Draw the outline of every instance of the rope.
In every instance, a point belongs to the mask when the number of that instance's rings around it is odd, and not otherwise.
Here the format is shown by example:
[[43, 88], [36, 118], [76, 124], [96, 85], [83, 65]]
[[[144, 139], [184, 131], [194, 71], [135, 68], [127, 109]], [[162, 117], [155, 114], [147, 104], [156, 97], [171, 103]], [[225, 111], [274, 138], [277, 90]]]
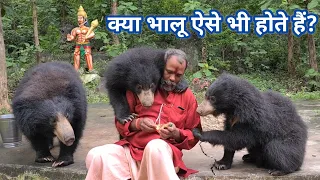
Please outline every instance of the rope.
[[[209, 156], [208, 154], [204, 152], [203, 147], [201, 145], [202, 142], [200, 142], [199, 145], [203, 154], [208, 157], [211, 158], [215, 159], [214, 158], [213, 156]], [[212, 175], [216, 175], [214, 171], [213, 172], [214, 166], [213, 164], [210, 169], [212, 170], [210, 171], [214, 174]], [[215, 160], [216, 162], [216, 159]]]

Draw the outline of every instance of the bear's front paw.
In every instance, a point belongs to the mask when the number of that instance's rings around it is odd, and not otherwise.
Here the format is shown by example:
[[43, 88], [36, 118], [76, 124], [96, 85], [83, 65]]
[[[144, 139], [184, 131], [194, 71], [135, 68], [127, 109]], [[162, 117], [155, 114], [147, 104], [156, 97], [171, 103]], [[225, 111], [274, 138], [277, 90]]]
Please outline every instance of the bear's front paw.
[[222, 161], [224, 160], [216, 161], [216, 159], [213, 165], [216, 169], [221, 170], [226, 170], [231, 168], [231, 166], [232, 162]]
[[202, 141], [202, 135], [199, 129], [198, 128], [194, 128], [192, 131], [193, 134], [195, 138], [200, 139], [198, 140]]
[[285, 171], [275, 170], [269, 170], [268, 173], [273, 176], [282, 176], [287, 174], [289, 173], [283, 172]]
[[60, 167], [67, 166], [74, 163], [73, 158], [72, 156], [62, 156], [64, 157], [59, 157], [52, 165], [52, 167]]

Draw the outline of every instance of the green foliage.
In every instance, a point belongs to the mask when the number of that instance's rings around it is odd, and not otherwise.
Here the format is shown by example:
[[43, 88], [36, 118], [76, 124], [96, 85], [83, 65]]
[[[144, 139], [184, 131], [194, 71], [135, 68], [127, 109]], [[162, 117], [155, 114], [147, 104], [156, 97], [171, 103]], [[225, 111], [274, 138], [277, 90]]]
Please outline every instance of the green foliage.
[[105, 50], [109, 56], [114, 57], [118, 56], [120, 54], [126, 50], [128, 48], [124, 45], [126, 44], [113, 45], [115, 44], [111, 45], [107, 45], [103, 47], [103, 50]]
[[86, 90], [87, 98], [88, 103], [107, 103], [109, 102], [109, 98], [108, 98], [107, 94], [99, 91], [100, 81], [99, 79], [95, 79], [95, 80], [88, 83], [84, 85]]
[[13, 67], [15, 68], [10, 68], [8, 72], [8, 84], [9, 98], [12, 98], [13, 96], [14, 91], [17, 87], [20, 81], [24, 75], [24, 74], [26, 71], [26, 69], [25, 68]]
[[312, 0], [310, 1], [312, 2], [308, 3], [307, 8], [309, 9], [313, 9], [319, 6], [320, 6], [320, 1], [318, 0]]
[[[10, 48], [12, 48], [12, 52], [8, 58], [6, 58], [7, 62], [7, 67], [18, 66], [23, 66], [23, 65], [32, 63], [34, 60], [32, 61], [34, 54], [35, 56], [35, 51], [36, 49], [34, 45], [30, 45], [29, 43], [24, 43], [24, 46], [16, 47], [18, 46], [13, 45], [9, 45]], [[41, 52], [41, 48], [39, 51]]]
[[[293, 100], [319, 100], [320, 98], [320, 91], [316, 91], [310, 92], [305, 91], [305, 88], [299, 89], [296, 88], [301, 86], [303, 80], [301, 79], [289, 78], [287, 74], [285, 73], [279, 73], [275, 74], [267, 73], [258, 74], [252, 73], [254, 74], [242, 74], [238, 76], [245, 79], [246, 79], [255, 86], [261, 91], [273, 90], [274, 91], [279, 92], [285, 96], [286, 96]], [[196, 97], [198, 102], [201, 102], [204, 98], [205, 93], [206, 89], [202, 89], [202, 91], [198, 91], [194, 86], [197, 86], [193, 83], [190, 84], [192, 90]]]
[[138, 14], [137, 9], [138, 11], [138, 7], [134, 5], [134, 3], [133, 2], [129, 2], [119, 1], [119, 5], [117, 9], [119, 14], [130, 15]]
[[319, 100], [320, 98], [320, 91], [315, 91], [311, 92], [299, 91], [301, 92], [293, 93], [287, 93], [286, 95], [292, 99], [293, 100]]
[[288, 74], [285, 72], [272, 73], [268, 73], [260, 72], [261, 73], [242, 74], [238, 75], [241, 77], [245, 79], [246, 79], [260, 90], [262, 91], [271, 90], [279, 92], [284, 94], [288, 92], [296, 92], [301, 90], [302, 89], [297, 89], [302, 86], [303, 81], [302, 79], [290, 78]]
[[320, 73], [316, 71], [313, 69], [309, 69], [306, 73], [304, 77], [306, 78], [307, 82], [307, 86], [308, 90], [313, 91], [320, 90]]
[[13, 113], [11, 111], [4, 108], [3, 108], [1, 109], [0, 110], [0, 115], [9, 114]]
[[193, 0], [189, 0], [188, 2], [184, 4], [183, 11], [188, 14], [190, 14], [195, 10], [201, 10], [206, 13], [208, 13], [211, 8], [210, 8], [209, 4], [202, 3], [199, 1]]
[[62, 50], [59, 48], [60, 44], [59, 42], [60, 38], [60, 33], [58, 27], [57, 27], [54, 25], [50, 25], [46, 28], [47, 34], [46, 36], [41, 36], [39, 37], [41, 48], [46, 50], [47, 52], [54, 53], [62, 53]]
[[49, 178], [45, 177], [42, 176], [36, 173], [28, 172], [28, 171], [24, 173], [19, 175], [20, 176], [15, 177], [11, 177], [5, 174], [0, 173], [0, 179], [16, 180], [49, 180]]
[[218, 69], [211, 65], [208, 65], [208, 63], [198, 63], [198, 65], [200, 68], [200, 70], [193, 74], [193, 77], [196, 78], [207, 78], [211, 79], [215, 77], [214, 76], [212, 72], [213, 71], [218, 71]]

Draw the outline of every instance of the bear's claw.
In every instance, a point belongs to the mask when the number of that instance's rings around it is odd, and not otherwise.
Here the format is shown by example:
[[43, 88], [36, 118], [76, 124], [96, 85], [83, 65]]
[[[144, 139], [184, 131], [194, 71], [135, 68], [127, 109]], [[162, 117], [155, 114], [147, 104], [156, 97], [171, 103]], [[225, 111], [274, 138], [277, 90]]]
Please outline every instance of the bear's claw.
[[36, 159], [35, 162], [41, 163], [52, 162], [56, 159], [52, 156], [47, 156], [45, 157], [41, 157]]
[[67, 166], [74, 163], [72, 159], [72, 161], [59, 160], [56, 160], [52, 165], [52, 167], [60, 167]]
[[131, 114], [126, 118], [122, 119], [119, 119], [119, 122], [122, 124], [127, 124], [125, 123], [129, 122], [138, 117], [138, 114], [133, 113]]
[[213, 165], [216, 169], [221, 170], [226, 170], [231, 168], [231, 164], [227, 162], [221, 161], [222, 160], [218, 161], [215, 160], [214, 164]]
[[273, 176], [282, 176], [288, 174], [284, 172], [283, 171], [275, 170], [274, 170], [269, 170], [268, 173]]

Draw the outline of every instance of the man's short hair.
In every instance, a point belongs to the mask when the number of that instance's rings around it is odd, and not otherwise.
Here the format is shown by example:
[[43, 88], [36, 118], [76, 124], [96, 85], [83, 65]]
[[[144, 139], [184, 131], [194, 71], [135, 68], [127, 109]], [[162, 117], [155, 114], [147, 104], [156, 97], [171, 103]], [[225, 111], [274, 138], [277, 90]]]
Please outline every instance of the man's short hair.
[[181, 65], [184, 62], [186, 62], [186, 66], [185, 70], [187, 68], [188, 64], [186, 53], [184, 51], [177, 49], [167, 49], [165, 53], [164, 59], [166, 63], [168, 59], [172, 56], [176, 56], [178, 57], [178, 61]]

